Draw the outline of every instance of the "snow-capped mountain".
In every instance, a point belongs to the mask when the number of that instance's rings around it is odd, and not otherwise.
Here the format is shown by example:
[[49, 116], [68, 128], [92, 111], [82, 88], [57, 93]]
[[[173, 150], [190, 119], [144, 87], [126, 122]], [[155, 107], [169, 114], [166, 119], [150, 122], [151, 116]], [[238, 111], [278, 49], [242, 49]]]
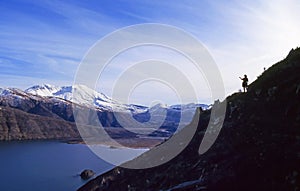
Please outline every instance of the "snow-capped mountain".
[[[30, 93], [36, 95], [45, 96], [49, 96], [49, 97], [54, 95], [57, 91], [58, 92], [64, 88], [62, 87], [54, 86], [47, 84], [43, 84], [45, 85], [36, 85], [29, 88], [25, 90], [25, 92]], [[66, 92], [67, 94], [67, 91]]]
[[[134, 114], [144, 113], [148, 112], [152, 114], [158, 115], [173, 112], [182, 112], [189, 113], [193, 112], [196, 108], [200, 107], [205, 110], [209, 108], [209, 106], [204, 104], [194, 104], [196, 103], [172, 105], [169, 106], [165, 104], [157, 104], [149, 108], [149, 107], [132, 104], [124, 104], [112, 99], [104, 94], [96, 91], [84, 85], [64, 86], [57, 86], [46, 84], [42, 85], [36, 85], [29, 88], [24, 91], [14, 88], [10, 88], [4, 89], [0, 88], [0, 95], [2, 96], [9, 95], [18, 98], [22, 99], [34, 96], [33, 99], [40, 99], [40, 97], [57, 98], [64, 100], [73, 102], [78, 104], [96, 108], [102, 110], [109, 111], [130, 112]], [[76, 95], [74, 98], [73, 92], [76, 91]]]
[[80, 93], [80, 94], [82, 98], [83, 103], [91, 97], [105, 102], [113, 102], [112, 99], [111, 99], [107, 97], [103, 94], [97, 92], [83, 85], [67, 86], [62, 86], [62, 87], [50, 85], [49, 84], [45, 84], [43, 85], [36, 85], [29, 88], [25, 90], [25, 92], [30, 93], [34, 95], [37, 95], [45, 97], [56, 97], [67, 100], [72, 101], [74, 101], [73, 96], [73, 89]]
[[16, 88], [5, 88], [7, 89], [0, 88], [0, 102], [2, 103], [4, 102], [13, 107], [18, 107], [23, 104], [21, 103], [25, 100], [42, 100], [42, 97], [28, 93]]
[[[109, 110], [120, 111], [130, 111], [136, 113], [146, 112], [149, 111], [153, 113], [155, 111], [165, 112], [165, 110], [179, 110], [177, 111], [185, 110], [183, 111], [193, 110], [198, 107], [200, 107], [205, 110], [209, 107], [204, 104], [198, 104], [194, 103], [186, 104], [181, 104], [173, 105], [169, 106], [165, 104], [156, 104], [150, 108], [143, 106], [131, 104], [123, 104], [109, 97], [102, 93], [100, 93], [84, 85], [64, 86], [60, 87], [47, 84], [42, 85], [36, 85], [29, 88], [24, 91], [27, 93], [44, 97], [55, 97], [81, 104], [89, 106], [93, 106], [97, 108]], [[74, 89], [76, 93], [76, 97], [73, 97], [73, 93]]]
[[[146, 107], [128, 104], [122, 104], [117, 101], [110, 98], [102, 93], [97, 92], [90, 88], [84, 85], [64, 86], [60, 87], [47, 84], [43, 85], [37, 85], [29, 88], [24, 91], [26, 92], [35, 95], [50, 97], [55, 97], [70, 101], [79, 104], [106, 110], [111, 110], [123, 112], [132, 112], [136, 113], [145, 111]], [[73, 92], [75, 92], [77, 96], [73, 97]]]

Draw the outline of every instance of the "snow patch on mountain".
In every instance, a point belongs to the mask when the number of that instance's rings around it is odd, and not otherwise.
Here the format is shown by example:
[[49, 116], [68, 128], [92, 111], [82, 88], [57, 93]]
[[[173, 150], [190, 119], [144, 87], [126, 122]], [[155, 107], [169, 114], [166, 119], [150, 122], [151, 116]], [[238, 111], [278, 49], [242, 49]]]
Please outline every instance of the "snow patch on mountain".
[[47, 84], [42, 85], [37, 85], [29, 88], [24, 91], [26, 92], [35, 95], [46, 97], [55, 97], [70, 101], [78, 104], [85, 105], [91, 107], [95, 107], [99, 109], [110, 110], [114, 111], [127, 112], [131, 112], [136, 113], [145, 112], [146, 107], [128, 104], [123, 104], [109, 97], [102, 93], [100, 93], [84, 85], [64, 86], [60, 87]]

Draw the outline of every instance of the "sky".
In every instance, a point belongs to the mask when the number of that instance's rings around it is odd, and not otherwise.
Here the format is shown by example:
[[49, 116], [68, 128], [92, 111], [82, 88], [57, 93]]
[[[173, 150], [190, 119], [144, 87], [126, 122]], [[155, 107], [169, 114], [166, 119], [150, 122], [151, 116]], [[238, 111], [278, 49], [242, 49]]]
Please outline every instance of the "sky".
[[[273, 64], [285, 58], [291, 49], [300, 46], [300, 11], [300, 0], [276, 0], [272, 1], [258, 0], [249, 1], [201, 0], [167, 0], [163, 1], [153, 0], [117, 0], [113, 1], [109, 0], [68, 0], [64, 1], [48, 0], [25, 1], [19, 0], [1, 0], [0, 8], [0, 86], [25, 89], [33, 85], [46, 83], [60, 86], [73, 84], [75, 76], [81, 61], [95, 43], [109, 34], [124, 27], [138, 24], [149, 23], [165, 24], [180, 28], [198, 39], [210, 53], [219, 69], [225, 88], [225, 96], [241, 90], [241, 82], [238, 77], [247, 74], [251, 84], [263, 71], [263, 67], [268, 68]], [[113, 60], [100, 77], [97, 84], [97, 90], [112, 97], [112, 88], [119, 75], [127, 68], [140, 61], [150, 59], [157, 59], [170, 62], [180, 69], [192, 81], [197, 93], [197, 102], [202, 103], [212, 103], [212, 99], [209, 84], [205, 81], [205, 77], [197, 75], [191, 67], [186, 67], [191, 63], [177, 53], [160, 47], [141, 47], [137, 49], [131, 49], [121, 54]], [[133, 103], [147, 105], [155, 101], [171, 104], [177, 103], [179, 99], [175, 91], [166, 84], [155, 81], [146, 81], [134, 87], [128, 100]]]

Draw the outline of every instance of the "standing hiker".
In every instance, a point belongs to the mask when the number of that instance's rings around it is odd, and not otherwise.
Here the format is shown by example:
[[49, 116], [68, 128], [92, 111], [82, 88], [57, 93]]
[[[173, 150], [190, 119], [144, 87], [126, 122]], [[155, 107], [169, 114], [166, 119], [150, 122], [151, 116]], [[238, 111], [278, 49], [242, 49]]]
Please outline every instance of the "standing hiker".
[[242, 86], [245, 93], [248, 88], [248, 80], [247, 75], [244, 75], [244, 78], [239, 77], [243, 82], [242, 81]]

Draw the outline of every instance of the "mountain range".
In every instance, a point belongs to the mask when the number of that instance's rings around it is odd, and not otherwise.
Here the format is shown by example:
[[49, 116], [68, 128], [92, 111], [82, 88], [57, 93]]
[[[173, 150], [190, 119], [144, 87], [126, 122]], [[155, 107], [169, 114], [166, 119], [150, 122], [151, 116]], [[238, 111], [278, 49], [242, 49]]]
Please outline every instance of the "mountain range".
[[[79, 131], [76, 127], [72, 107], [75, 105], [79, 107], [95, 110], [103, 127], [105, 127], [112, 137], [123, 138], [139, 137], [138, 133], [133, 133], [127, 129], [122, 128], [124, 124], [128, 127], [133, 128], [141, 128], [132, 124], [126, 120], [129, 114], [136, 120], [141, 123], [146, 122], [152, 119], [154, 127], [156, 123], [155, 119], [166, 116], [164, 121], [160, 128], [152, 132], [149, 136], [157, 138], [159, 137], [163, 139], [171, 136], [177, 130], [183, 127], [191, 121], [194, 112], [197, 107], [202, 107], [204, 110], [210, 107], [204, 104], [192, 104], [167, 106], [162, 104], [158, 104], [151, 107], [142, 106], [133, 104], [124, 104], [110, 98], [102, 93], [99, 93], [83, 85], [65, 86], [60, 87], [47, 84], [42, 85], [36, 85], [29, 88], [24, 91], [16, 88], [12, 88], [0, 89], [0, 140], [15, 140], [38, 139], [80, 139]], [[119, 123], [115, 116], [116, 112], [123, 117], [123, 124]], [[74, 98], [72, 93], [75, 88], [77, 92], [81, 95]], [[181, 115], [182, 112], [186, 115]]]

